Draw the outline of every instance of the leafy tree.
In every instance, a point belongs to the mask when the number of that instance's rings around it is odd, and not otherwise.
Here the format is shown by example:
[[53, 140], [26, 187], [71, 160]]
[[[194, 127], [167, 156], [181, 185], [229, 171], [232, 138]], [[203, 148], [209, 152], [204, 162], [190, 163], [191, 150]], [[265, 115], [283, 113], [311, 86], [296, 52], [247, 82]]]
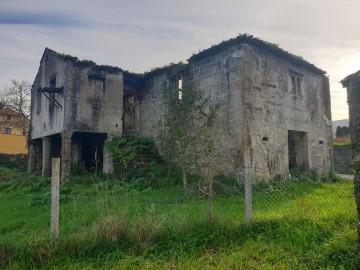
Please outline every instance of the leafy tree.
[[10, 85], [4, 86], [0, 91], [0, 102], [4, 108], [9, 108], [21, 116], [13, 119], [12, 123], [19, 128], [22, 128], [24, 136], [27, 132], [27, 124], [30, 117], [30, 112], [31, 90], [31, 85], [27, 80], [20, 81], [13, 79]]
[[183, 173], [183, 187], [185, 192], [188, 192], [187, 174], [196, 169], [202, 169], [203, 177], [202, 186], [199, 182], [199, 189], [209, 198], [209, 218], [212, 214], [213, 184], [214, 174], [217, 167], [215, 164], [218, 160], [212, 138], [211, 131], [216, 119], [219, 106], [212, 101], [210, 97], [205, 97], [204, 93], [198, 86], [193, 83], [185, 83], [181, 90], [174, 86], [166, 91], [165, 113], [160, 118], [158, 126], [158, 139], [162, 153], [165, 159], [181, 169]]

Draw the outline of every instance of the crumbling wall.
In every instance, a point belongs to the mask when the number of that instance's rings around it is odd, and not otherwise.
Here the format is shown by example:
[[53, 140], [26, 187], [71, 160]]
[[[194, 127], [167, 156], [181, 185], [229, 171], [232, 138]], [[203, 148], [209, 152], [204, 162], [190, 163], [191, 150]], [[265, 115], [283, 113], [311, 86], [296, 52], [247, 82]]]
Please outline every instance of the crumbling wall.
[[[91, 155], [103, 154], [101, 161], [105, 173], [112, 172], [112, 163], [110, 154], [104, 147], [104, 140], [111, 140], [114, 136], [122, 136], [123, 90], [123, 73], [119, 68], [104, 66], [99, 66], [90, 61], [80, 61], [76, 58], [59, 54], [46, 48], [32, 90], [32, 103], [31, 107], [32, 115], [30, 140], [42, 139], [42, 172], [43, 176], [50, 174], [51, 157], [61, 156], [61, 171], [63, 180], [69, 177], [71, 163], [75, 164], [79, 162], [82, 156], [91, 159]], [[78, 145], [72, 150], [72, 136], [76, 133], [85, 135], [89, 133], [94, 134], [94, 138], [101, 140], [93, 151], [95, 153], [80, 153], [81, 149]], [[38, 165], [35, 156], [35, 148], [31, 146], [29, 169], [31, 173]], [[82, 150], [90, 149], [88, 145], [83, 145]], [[72, 162], [72, 155], [75, 160]], [[84, 140], [89, 144], [88, 140]]]
[[63, 120], [64, 116], [62, 107], [66, 105], [64, 102], [64, 92], [54, 94], [55, 99], [59, 102], [59, 105], [55, 106], [49, 101], [41, 91], [44, 87], [50, 87], [50, 81], [55, 79], [55, 87], [62, 87], [66, 85], [67, 81], [67, 74], [72, 65], [68, 63], [60, 60], [53, 54], [49, 53], [45, 53], [40, 66], [33, 85], [32, 87], [31, 110], [31, 128], [31, 139], [34, 139], [55, 134], [61, 132], [63, 129]]
[[[61, 58], [57, 53], [48, 50], [44, 54], [41, 64], [32, 89], [32, 104], [31, 108], [33, 117], [31, 119], [31, 139], [34, 139], [59, 133], [66, 131], [70, 133], [77, 131], [82, 132], [88, 132], [107, 133], [120, 136], [122, 133], [122, 121], [121, 119], [123, 107], [123, 83], [122, 72], [114, 73], [107, 72], [98, 68], [82, 66], [76, 66], [72, 61]], [[59, 93], [55, 93], [54, 96], [58, 104], [54, 105], [40, 92], [42, 88], [48, 87], [55, 80], [55, 87], [64, 89]]]
[[67, 84], [65, 90], [66, 95], [65, 100], [66, 105], [64, 115], [65, 119], [64, 124], [64, 129], [76, 132], [83, 132], [106, 133], [120, 136], [122, 133], [122, 122], [121, 118], [123, 109], [123, 83], [122, 74], [116, 74], [104, 73], [96, 74], [89, 68], [82, 69], [77, 68], [70, 69], [67, 75]]
[[[254, 153], [253, 170], [258, 178], [269, 175], [273, 177], [277, 175], [287, 175], [289, 166], [289, 132], [294, 131], [301, 133], [303, 146], [304, 164], [304, 169], [315, 169], [321, 174], [327, 174], [331, 168], [331, 150], [332, 140], [329, 89], [328, 79], [323, 75], [312, 72], [299, 66], [294, 66], [288, 61], [267, 52], [245, 45], [244, 49], [249, 69], [247, 80], [251, 91], [246, 95], [248, 104], [253, 116], [251, 124], [251, 130]], [[292, 77], [299, 78], [300, 89], [293, 90]]]
[[[267, 180], [278, 175], [287, 177], [289, 173], [289, 132], [294, 131], [301, 140], [296, 147], [301, 147], [303, 162], [297, 162], [307, 169], [316, 169], [320, 174], [325, 174], [331, 169], [331, 147], [332, 143], [329, 89], [328, 80], [325, 76], [292, 64], [287, 60], [280, 57], [246, 44], [231, 45], [203, 58], [189, 59], [188, 79], [193, 80], [204, 91], [205, 95], [210, 95], [214, 102], [220, 104], [220, 108], [217, 121], [213, 130], [213, 138], [219, 155], [219, 162], [223, 167], [222, 173], [242, 179], [245, 163], [251, 166], [250, 172], [257, 181]], [[140, 135], [147, 136], [156, 136], [155, 122], [159, 113], [163, 113], [164, 92], [171, 82], [164, 74], [147, 81], [145, 94], [141, 102], [139, 114], [139, 127]], [[299, 88], [294, 90], [292, 76], [298, 79]]]

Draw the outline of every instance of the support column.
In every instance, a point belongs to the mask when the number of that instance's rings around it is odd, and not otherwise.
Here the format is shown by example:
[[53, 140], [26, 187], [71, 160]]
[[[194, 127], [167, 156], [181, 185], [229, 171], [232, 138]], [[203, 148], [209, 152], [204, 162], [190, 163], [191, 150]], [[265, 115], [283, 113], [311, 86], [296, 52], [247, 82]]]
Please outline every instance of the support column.
[[112, 140], [112, 138], [111, 136], [107, 136], [109, 137], [104, 141], [103, 154], [103, 173], [106, 174], [113, 174], [114, 170], [114, 168], [112, 156], [111, 152], [106, 148], [106, 144], [107, 142]]
[[61, 154], [61, 182], [65, 182], [69, 180], [71, 167], [71, 135], [67, 134], [62, 134]]
[[43, 137], [42, 140], [43, 147], [42, 148], [42, 177], [51, 176], [51, 156], [50, 152], [51, 146], [51, 138], [49, 137]]
[[36, 154], [35, 151], [35, 146], [33, 142], [29, 142], [29, 146], [28, 161], [28, 174], [32, 174], [35, 170], [35, 158]]
[[244, 179], [245, 199], [245, 215], [246, 223], [251, 223], [252, 217], [252, 185], [251, 164], [251, 150], [250, 145], [245, 145], [244, 148], [244, 164], [243, 171]]

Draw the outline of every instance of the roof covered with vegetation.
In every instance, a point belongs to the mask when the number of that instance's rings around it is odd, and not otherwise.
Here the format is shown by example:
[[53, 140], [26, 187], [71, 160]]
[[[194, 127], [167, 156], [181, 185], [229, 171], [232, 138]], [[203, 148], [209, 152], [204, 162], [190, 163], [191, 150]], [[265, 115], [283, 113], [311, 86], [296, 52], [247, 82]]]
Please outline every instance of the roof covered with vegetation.
[[290, 53], [281, 48], [276, 44], [264, 41], [260, 39], [254, 37], [251, 35], [243, 34], [236, 37], [222, 42], [209, 48], [192, 55], [189, 59], [189, 61], [195, 60], [199, 60], [221, 51], [233, 45], [246, 44], [273, 54], [279, 57], [287, 60], [293, 64], [297, 66], [301, 66], [319, 74], [326, 74], [326, 72], [318, 68], [314, 65], [308, 62], [301, 57]]
[[155, 68], [147, 72], [143, 73], [135, 73], [127, 71], [124, 71], [124, 80], [138, 86], [142, 85], [148, 80], [157, 76], [159, 76], [165, 74], [167, 77], [172, 78], [185, 72], [188, 66], [188, 64], [181, 62], [177, 63], [172, 63], [168, 65], [162, 66], [164, 67]]
[[[270, 43], [254, 37], [251, 35], [244, 34], [222, 42], [209, 48], [192, 55], [189, 59], [189, 61], [196, 61], [205, 58], [221, 51], [233, 45], [246, 44], [273, 54], [279, 57], [287, 60], [296, 66], [300, 66], [308, 69], [318, 74], [326, 75], [326, 72], [318, 68], [314, 65], [308, 62], [301, 57], [290, 53], [282, 49], [276, 44]], [[155, 68], [148, 72], [142, 73], [136, 73], [120, 69], [122, 68], [105, 65], [98, 65], [94, 62], [90, 60], [80, 60], [76, 57], [66, 54], [58, 53], [46, 47], [43, 58], [47, 51], [55, 54], [62, 59], [70, 61], [76, 66], [82, 68], [90, 68], [97, 72], [102, 71], [113, 73], [123, 72], [124, 76], [124, 80], [138, 87], [143, 86], [146, 81], [154, 77], [164, 74], [170, 78], [185, 72], [189, 64], [181, 62], [177, 63], [172, 63], [163, 67]]]
[[75, 66], [81, 68], [90, 68], [97, 72], [103, 71], [106, 72], [115, 74], [122, 71], [122, 69], [118, 67], [106, 65], [98, 65], [94, 62], [90, 60], [79, 60], [77, 57], [62, 53], [58, 53], [48, 48], [46, 48], [42, 58], [41, 62], [45, 54], [49, 52], [56, 55], [60, 58], [67, 61], [71, 61], [74, 65]]

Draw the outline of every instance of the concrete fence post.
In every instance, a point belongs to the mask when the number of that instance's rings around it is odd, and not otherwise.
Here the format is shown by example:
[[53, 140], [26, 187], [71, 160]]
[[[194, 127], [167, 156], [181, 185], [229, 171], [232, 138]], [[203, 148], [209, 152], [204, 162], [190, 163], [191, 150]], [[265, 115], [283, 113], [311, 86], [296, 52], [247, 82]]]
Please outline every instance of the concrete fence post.
[[252, 217], [252, 181], [250, 173], [250, 150], [249, 146], [245, 146], [244, 151], [244, 162], [243, 175], [244, 179], [245, 199], [245, 215], [246, 223], [251, 223]]
[[59, 195], [60, 173], [60, 158], [52, 158], [52, 171], [51, 192], [51, 210], [50, 231], [50, 238], [52, 242], [58, 238], [59, 230]]

